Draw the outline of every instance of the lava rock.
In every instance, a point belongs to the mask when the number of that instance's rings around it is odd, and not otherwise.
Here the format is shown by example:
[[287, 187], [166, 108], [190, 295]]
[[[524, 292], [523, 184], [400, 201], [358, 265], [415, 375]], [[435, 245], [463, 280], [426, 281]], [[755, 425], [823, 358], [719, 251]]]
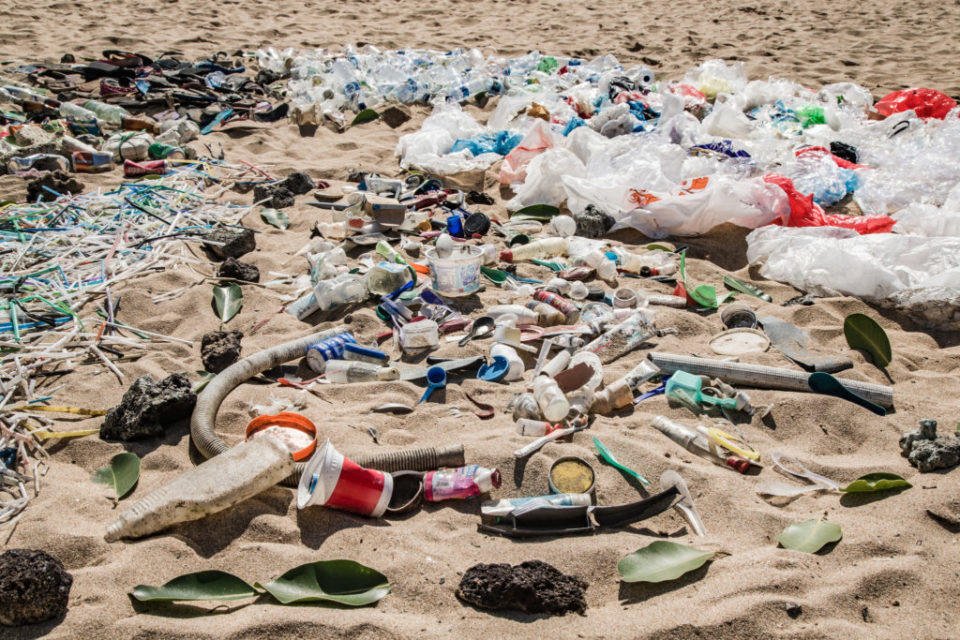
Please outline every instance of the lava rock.
[[281, 209], [295, 205], [295, 194], [282, 183], [270, 183], [272, 184], [258, 185], [254, 188], [254, 203], [270, 208]]
[[72, 575], [66, 571], [59, 560], [43, 551], [27, 549], [12, 549], [0, 555], [0, 624], [10, 626], [33, 624], [63, 617], [67, 610], [69, 595], [73, 580]]
[[197, 397], [188, 379], [183, 374], [172, 374], [157, 384], [150, 375], [144, 375], [137, 379], [124, 394], [121, 403], [108, 411], [100, 433], [101, 439], [127, 441], [139, 438], [162, 435], [169, 425], [190, 416], [196, 403]]
[[28, 193], [27, 198], [29, 202], [36, 202], [38, 197], [43, 201], [53, 201], [57, 199], [57, 196], [42, 187], [46, 187], [61, 194], [69, 193], [74, 194], [79, 193], [83, 191], [83, 184], [75, 178], [62, 171], [52, 171], [29, 182], [27, 186]]
[[230, 256], [220, 265], [217, 273], [220, 278], [231, 278], [237, 280], [249, 282], [259, 282], [260, 274], [259, 270], [255, 265], [240, 261]]
[[516, 610], [532, 613], [545, 613], [553, 615], [563, 615], [571, 611], [583, 614], [586, 608], [584, 592], [588, 585], [579, 577], [565, 575], [551, 565], [535, 559], [513, 566], [506, 564], [478, 564], [465, 571], [456, 593], [457, 597], [466, 602], [480, 608], [497, 610], [502, 609]]
[[247, 228], [219, 227], [206, 234], [204, 239], [223, 244], [210, 244], [206, 245], [217, 255], [222, 258], [232, 257], [238, 258], [252, 251], [256, 248], [255, 236], [252, 230]]
[[380, 113], [380, 119], [393, 129], [397, 128], [411, 119], [411, 116], [409, 110], [396, 106], [391, 106]]
[[802, 606], [798, 604], [786, 604], [785, 607], [786, 612], [790, 618], [795, 619], [799, 617], [803, 612]]
[[303, 195], [311, 191], [316, 188], [316, 184], [310, 176], [303, 172], [296, 172], [291, 174], [280, 183], [284, 187], [295, 195]]
[[909, 462], [921, 472], [928, 472], [943, 468], [951, 468], [960, 464], [960, 437], [949, 437], [937, 436], [937, 421], [930, 419], [920, 420], [920, 428], [901, 437], [899, 442], [903, 456], [907, 457]]
[[588, 205], [585, 211], [573, 216], [577, 224], [576, 235], [589, 238], [598, 238], [602, 236], [614, 225], [615, 221], [612, 217], [592, 205]]
[[205, 370], [214, 373], [219, 373], [237, 361], [241, 352], [241, 340], [244, 334], [239, 331], [217, 331], [203, 334], [201, 344], [201, 356]]

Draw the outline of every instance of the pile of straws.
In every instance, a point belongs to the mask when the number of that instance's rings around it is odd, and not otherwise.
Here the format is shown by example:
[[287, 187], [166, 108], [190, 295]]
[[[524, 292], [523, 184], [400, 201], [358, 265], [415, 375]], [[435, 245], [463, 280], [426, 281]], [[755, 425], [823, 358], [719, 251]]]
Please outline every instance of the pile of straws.
[[121, 296], [119, 290], [137, 277], [185, 264], [194, 270], [204, 262], [188, 245], [204, 242], [204, 235], [217, 225], [236, 225], [250, 208], [218, 203], [217, 197], [246, 178], [252, 169], [209, 161], [181, 165], [163, 177], [124, 184], [114, 191], [59, 197], [53, 202], [0, 206], [0, 449], [0, 527], [14, 523], [30, 499], [28, 488], [38, 493], [47, 455], [42, 446], [44, 440], [97, 432], [60, 432], [52, 430], [53, 422], [34, 413], [46, 411], [100, 415], [97, 411], [45, 405], [60, 386], [51, 386], [77, 365], [101, 363], [121, 380], [125, 377], [114, 362], [141, 357], [123, 350], [146, 350], [156, 343], [177, 342], [192, 345], [189, 341], [129, 326], [117, 318]]

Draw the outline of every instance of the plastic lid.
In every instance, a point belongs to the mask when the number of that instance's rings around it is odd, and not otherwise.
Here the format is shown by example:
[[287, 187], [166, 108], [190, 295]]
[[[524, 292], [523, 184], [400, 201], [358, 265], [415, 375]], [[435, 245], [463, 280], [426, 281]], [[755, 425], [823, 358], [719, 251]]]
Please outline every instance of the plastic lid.
[[478, 378], [486, 381], [497, 382], [501, 380], [507, 373], [510, 367], [510, 363], [506, 357], [497, 355], [493, 357], [492, 363], [485, 364], [478, 370]]
[[469, 235], [479, 234], [484, 235], [489, 231], [491, 223], [489, 218], [481, 212], [475, 212], [467, 217], [463, 224], [464, 231]]
[[752, 353], [760, 353], [765, 351], [769, 348], [770, 342], [769, 338], [761, 331], [749, 328], [736, 328], [724, 331], [712, 337], [709, 343], [711, 349], [716, 353], [723, 355], [742, 355]]
[[500, 251], [500, 257], [499, 255], [501, 261], [509, 262], [513, 262], [513, 255], [512, 251], [508, 250]]

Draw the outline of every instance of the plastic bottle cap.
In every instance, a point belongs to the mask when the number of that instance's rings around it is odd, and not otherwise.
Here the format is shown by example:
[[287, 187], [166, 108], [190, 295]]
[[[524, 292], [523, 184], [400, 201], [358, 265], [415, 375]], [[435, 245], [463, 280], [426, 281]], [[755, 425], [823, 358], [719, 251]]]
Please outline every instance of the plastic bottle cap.
[[481, 212], [476, 212], [467, 217], [463, 224], [463, 228], [467, 235], [472, 235], [477, 234], [484, 235], [490, 230], [490, 220], [486, 215]]
[[499, 255], [501, 261], [509, 262], [513, 262], [513, 255], [512, 251], [508, 250], [500, 251], [500, 257]]
[[506, 375], [510, 368], [510, 364], [507, 358], [503, 356], [498, 355], [493, 357], [492, 362], [481, 366], [478, 372], [478, 378], [487, 381], [494, 382], [498, 382]]

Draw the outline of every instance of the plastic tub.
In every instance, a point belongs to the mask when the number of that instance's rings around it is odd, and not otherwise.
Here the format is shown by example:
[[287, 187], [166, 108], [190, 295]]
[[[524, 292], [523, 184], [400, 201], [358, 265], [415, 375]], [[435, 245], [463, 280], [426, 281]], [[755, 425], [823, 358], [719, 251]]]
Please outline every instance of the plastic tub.
[[461, 246], [459, 251], [454, 252], [450, 257], [445, 259], [439, 258], [435, 248], [426, 249], [425, 255], [428, 261], [434, 289], [441, 295], [452, 297], [467, 296], [476, 292], [481, 284], [481, 267], [483, 256], [483, 251], [480, 247], [472, 246]]
[[317, 430], [313, 422], [301, 415], [294, 413], [285, 412], [275, 415], [263, 415], [254, 419], [246, 426], [245, 439], [249, 441], [256, 438], [260, 435], [271, 434], [278, 438], [287, 448], [293, 456], [294, 460], [299, 462], [308, 458], [314, 453], [317, 445]]

